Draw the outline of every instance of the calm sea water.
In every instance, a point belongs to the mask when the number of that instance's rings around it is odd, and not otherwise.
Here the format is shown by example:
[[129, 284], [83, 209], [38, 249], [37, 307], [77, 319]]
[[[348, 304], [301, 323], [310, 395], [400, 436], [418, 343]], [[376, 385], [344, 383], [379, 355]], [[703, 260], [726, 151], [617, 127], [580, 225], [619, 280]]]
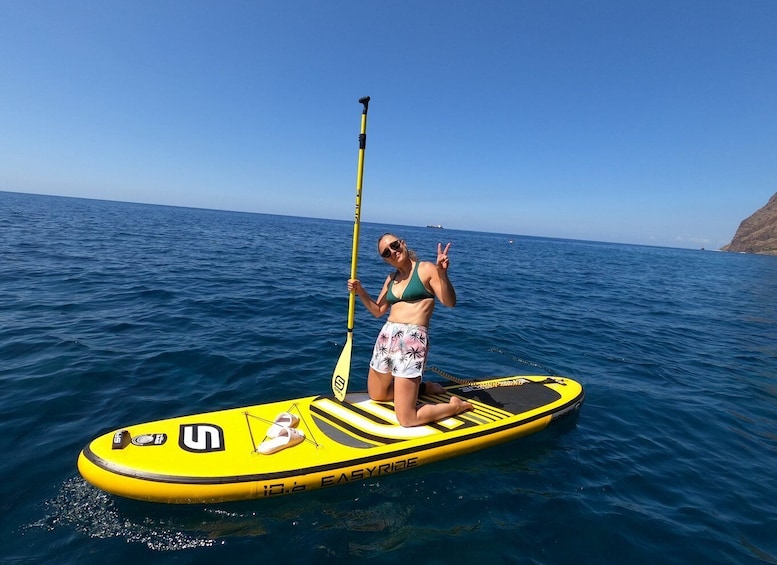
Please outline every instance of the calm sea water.
[[[389, 229], [406, 238], [423, 259], [434, 260], [437, 241], [452, 241], [451, 275], [460, 299], [456, 309], [438, 308], [431, 330], [431, 364], [463, 377], [551, 372], [580, 380], [588, 394], [578, 424], [399, 475], [278, 499], [212, 505], [176, 506], [141, 503], [106, 495], [84, 483], [75, 468], [79, 450], [96, 435], [122, 425], [166, 417], [329, 392], [332, 372], [345, 341], [352, 224], [345, 222], [0, 193], [0, 534], [0, 561], [13, 563], [262, 562], [288, 563], [416, 560], [428, 563], [777, 563], [777, 257], [770, 257], [369, 224], [362, 224], [359, 276], [374, 295], [388, 271], [374, 250], [378, 236]], [[351, 388], [362, 388], [371, 347], [380, 324], [358, 304]]]

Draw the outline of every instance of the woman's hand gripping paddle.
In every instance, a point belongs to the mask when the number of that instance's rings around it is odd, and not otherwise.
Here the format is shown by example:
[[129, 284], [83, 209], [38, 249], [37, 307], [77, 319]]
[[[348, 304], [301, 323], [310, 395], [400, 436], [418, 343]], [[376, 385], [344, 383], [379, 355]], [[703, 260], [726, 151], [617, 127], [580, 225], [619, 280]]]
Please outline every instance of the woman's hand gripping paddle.
[[[350, 278], [355, 279], [357, 275], [358, 249], [360, 222], [361, 200], [363, 176], [364, 158], [366, 143], [366, 135], [367, 113], [370, 96], [360, 98], [359, 103], [363, 104], [363, 110], [361, 118], [361, 130], [359, 138], [359, 149], [357, 175], [355, 212], [355, 218], [353, 230], [353, 242]], [[353, 336], [356, 292], [351, 290], [349, 298], [347, 335], [344, 347], [334, 371], [332, 378], [332, 389], [336, 398], [341, 401], [345, 398], [349, 379], [353, 342]]]

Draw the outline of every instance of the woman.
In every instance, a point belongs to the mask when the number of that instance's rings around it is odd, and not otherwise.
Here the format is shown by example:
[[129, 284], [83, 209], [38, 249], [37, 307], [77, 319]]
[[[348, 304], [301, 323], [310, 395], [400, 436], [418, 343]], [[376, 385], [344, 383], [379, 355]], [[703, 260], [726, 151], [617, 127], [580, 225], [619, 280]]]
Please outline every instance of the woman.
[[416, 407], [420, 389], [426, 394], [443, 394], [444, 388], [437, 383], [422, 383], [428, 348], [427, 330], [435, 305], [435, 298], [445, 306], [452, 307], [456, 305], [456, 293], [447, 275], [450, 243], [443, 248], [438, 244], [436, 265], [429, 262], [420, 262], [404, 241], [387, 232], [378, 240], [378, 252], [387, 263], [397, 270], [388, 276], [377, 299], [373, 300], [364, 289], [358, 279], [348, 280], [348, 289], [357, 293], [366, 308], [378, 319], [389, 310], [389, 316], [376, 341], [368, 376], [368, 394], [375, 401], [394, 401], [395, 411], [399, 424], [405, 427], [420, 425], [462, 413], [474, 407], [470, 404], [453, 395], [448, 404], [426, 404]]

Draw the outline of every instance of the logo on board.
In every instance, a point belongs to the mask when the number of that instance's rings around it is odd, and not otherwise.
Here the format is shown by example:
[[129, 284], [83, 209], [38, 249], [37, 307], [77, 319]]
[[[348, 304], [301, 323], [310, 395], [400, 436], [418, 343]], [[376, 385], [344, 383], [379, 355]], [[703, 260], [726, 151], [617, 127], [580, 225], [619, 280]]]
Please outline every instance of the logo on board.
[[134, 437], [131, 439], [131, 443], [136, 446], [142, 447], [145, 446], [156, 446], [163, 445], [167, 439], [167, 435], [163, 433], [155, 433], [153, 434], [145, 434]]
[[184, 424], [180, 426], [179, 439], [179, 446], [186, 451], [198, 453], [204, 453], [218, 451], [222, 451], [225, 449], [224, 434], [222, 428], [213, 424], [200, 423], [196, 424]]

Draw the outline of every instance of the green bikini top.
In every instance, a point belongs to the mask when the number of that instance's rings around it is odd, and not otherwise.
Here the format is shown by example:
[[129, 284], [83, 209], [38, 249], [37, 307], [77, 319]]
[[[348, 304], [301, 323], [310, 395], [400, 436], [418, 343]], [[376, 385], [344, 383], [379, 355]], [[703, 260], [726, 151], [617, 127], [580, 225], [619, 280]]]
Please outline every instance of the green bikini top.
[[392, 305], [398, 302], [410, 302], [430, 298], [434, 298], [434, 294], [428, 291], [422, 282], [418, 274], [418, 266], [420, 262], [416, 262], [409, 281], [407, 285], [402, 293], [401, 297], [396, 297], [393, 292], [393, 288], [395, 281], [393, 276], [389, 283], [386, 295], [386, 301]]

